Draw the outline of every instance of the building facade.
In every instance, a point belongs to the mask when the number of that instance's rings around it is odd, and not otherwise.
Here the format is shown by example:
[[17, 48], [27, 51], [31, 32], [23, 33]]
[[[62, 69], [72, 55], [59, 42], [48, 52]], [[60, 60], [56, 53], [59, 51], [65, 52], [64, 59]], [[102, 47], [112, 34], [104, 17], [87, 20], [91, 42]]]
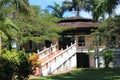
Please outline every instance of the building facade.
[[[78, 17], [72, 17], [68, 18], [61, 20], [58, 24], [59, 27], [62, 27], [69, 28], [67, 29], [61, 33], [61, 35], [57, 41], [56, 40], [57, 44], [58, 42], [59, 50], [62, 50], [66, 49], [66, 46], [72, 46], [70, 45], [76, 43], [77, 50], [76, 53], [76, 67], [78, 68], [82, 67], [87, 68], [93, 68], [98, 67], [98, 60], [97, 56], [98, 52], [99, 50], [99, 52], [105, 48], [105, 45], [101, 44], [98, 45], [100, 46], [97, 46], [95, 41], [93, 41], [93, 38], [96, 38], [96, 36], [94, 36], [90, 33], [92, 33], [94, 29], [96, 29], [102, 25], [101, 23], [94, 23], [91, 19], [87, 19]], [[29, 42], [25, 44], [21, 47], [24, 47], [26, 52], [37, 52], [37, 50], [42, 50], [46, 47], [50, 47], [52, 42], [54, 45], [55, 43], [56, 42], [44, 41], [43, 40], [42, 44], [35, 43], [31, 41], [27, 41]], [[119, 41], [120, 37], [119, 36], [115, 36], [113, 39], [115, 40], [111, 42], [113, 43], [110, 43], [111, 46], [114, 53], [114, 61], [113, 59], [112, 67], [120, 67], [120, 51], [119, 47], [120, 45]], [[100, 67], [104, 67], [104, 62], [103, 58], [100, 58], [99, 63]]]
[[[95, 56], [96, 52], [95, 50], [96, 48], [94, 43], [92, 39], [93, 37], [91, 34], [93, 29], [97, 29], [101, 24], [99, 23], [95, 23], [90, 19], [81, 18], [77, 17], [73, 17], [69, 18], [62, 20], [59, 24], [60, 27], [66, 27], [69, 29], [67, 30], [62, 33], [60, 38], [59, 39], [59, 47], [65, 49], [65, 45], [71, 46], [70, 45], [70, 44], [76, 42], [77, 46], [77, 51], [76, 55], [77, 63], [77, 68], [81, 67], [88, 68], [93, 68], [97, 66], [97, 60], [95, 60]], [[105, 47], [102, 45], [98, 47], [100, 48], [98, 49], [102, 48], [101, 49]], [[94, 48], [95, 49], [91, 50], [92, 52], [89, 51], [90, 48]]]

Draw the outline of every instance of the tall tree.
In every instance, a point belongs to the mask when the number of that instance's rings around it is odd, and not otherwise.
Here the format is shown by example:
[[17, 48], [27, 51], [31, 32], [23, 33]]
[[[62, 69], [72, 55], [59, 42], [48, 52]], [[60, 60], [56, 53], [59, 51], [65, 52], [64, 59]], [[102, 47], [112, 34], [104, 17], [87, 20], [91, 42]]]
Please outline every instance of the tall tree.
[[32, 9], [33, 7], [34, 14], [31, 16], [26, 16], [22, 14], [20, 14], [17, 16], [16, 17], [14, 21], [17, 26], [18, 26], [20, 30], [17, 34], [20, 35], [16, 38], [18, 39], [16, 40], [19, 46], [25, 43], [30, 40], [37, 43], [42, 43], [43, 40], [52, 40], [57, 37], [58, 37], [58, 33], [61, 31], [60, 28], [57, 28], [57, 23], [59, 20], [58, 18], [52, 15], [45, 13], [45, 11], [40, 9], [39, 6], [33, 6]]
[[17, 10], [20, 12], [27, 13], [31, 12], [30, 11], [30, 6], [28, 0], [1, 0], [0, 3], [0, 9], [3, 7], [7, 7], [14, 6], [16, 9]]
[[13, 40], [16, 33], [16, 31], [18, 31], [17, 27], [16, 27], [12, 21], [8, 18], [6, 18], [2, 21], [0, 21], [0, 33], [4, 33], [2, 34], [5, 35], [7, 37], [8, 45], [10, 46], [8, 46], [11, 51], [12, 48], [12, 40]]
[[10, 51], [12, 46], [11, 44], [12, 40], [16, 38], [17, 34], [16, 36], [16, 30], [18, 30], [18, 27], [15, 26], [13, 22], [15, 21], [12, 21], [16, 19], [14, 18], [19, 14], [23, 13], [26, 14], [30, 14], [29, 9], [30, 11], [30, 7], [28, 1], [29, 0], [0, 0], [0, 32], [1, 32], [7, 37], [7, 41], [9, 46]]
[[93, 19], [94, 21], [98, 21], [99, 18], [102, 17], [104, 18], [106, 13], [110, 15], [109, 16], [114, 12], [114, 10], [119, 3], [120, 0], [89, 0], [85, 3], [87, 3], [87, 9], [85, 10], [93, 12], [92, 13]]
[[62, 8], [59, 4], [55, 3], [54, 2], [54, 6], [50, 5], [47, 7], [53, 9], [52, 14], [59, 18], [62, 18], [65, 11], [65, 9], [63, 5]]
[[65, 1], [63, 2], [63, 6], [69, 7], [70, 8], [66, 8], [70, 10], [74, 9], [76, 12], [77, 10], [77, 12], [76, 16], [80, 16], [80, 12], [83, 8], [84, 10], [86, 5], [85, 2], [87, 0], [72, 0], [72, 2], [70, 1]]
[[[40, 12], [43, 11], [38, 7], [37, 6], [33, 7], [30, 6], [30, 8], [32, 12], [32, 16], [30, 15], [26, 15], [26, 10], [25, 12], [23, 8], [23, 11], [21, 11], [21, 7], [16, 7], [19, 5], [17, 4], [12, 4], [16, 1], [20, 2], [22, 0], [13, 0], [13, 1], [5, 2], [4, 3], [3, 7], [1, 7], [1, 11], [0, 12], [1, 16], [1, 21], [3, 21], [2, 19], [7, 18], [11, 20], [12, 20], [13, 23], [17, 26], [18, 30], [15, 36], [14, 37], [10, 36], [13, 35], [14, 35], [13, 31], [5, 29], [7, 33], [11, 31], [11, 32], [11, 35], [9, 35], [11, 38], [10, 39], [14, 39], [17, 43], [19, 50], [20, 48], [20, 46], [26, 42], [30, 40], [34, 41], [32, 42], [37, 42], [37, 43], [42, 41], [45, 40], [51, 40], [56, 38], [57, 36], [58, 38], [58, 33], [62, 30], [59, 28], [57, 28], [57, 23], [59, 20], [58, 18], [52, 15], [48, 14], [44, 12]], [[5, 3], [7, 4], [5, 7]], [[10, 27], [10, 26], [11, 25], [7, 26]], [[2, 25], [1, 28], [3, 27]], [[12, 40], [8, 40], [10, 41]]]
[[120, 32], [120, 26], [119, 28], [120, 22], [120, 16], [116, 16], [113, 18], [109, 18], [105, 21], [103, 26], [99, 29], [100, 31], [100, 33], [102, 37], [100, 38], [104, 38], [104, 41], [107, 47], [116, 47], [115, 44], [116, 46], [116, 42], [115, 38], [116, 40], [116, 36], [117, 38], [120, 33], [119, 30]]

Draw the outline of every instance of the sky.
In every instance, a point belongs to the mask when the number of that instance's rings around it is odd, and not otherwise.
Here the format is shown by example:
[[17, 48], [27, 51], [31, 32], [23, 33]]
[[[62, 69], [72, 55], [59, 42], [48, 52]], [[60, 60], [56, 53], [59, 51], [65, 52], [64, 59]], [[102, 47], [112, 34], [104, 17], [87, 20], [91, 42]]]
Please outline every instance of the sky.
[[[37, 5], [41, 7], [41, 9], [48, 9], [47, 6], [50, 5], [54, 5], [54, 1], [55, 2], [61, 5], [61, 3], [65, 0], [29, 0], [30, 4], [33, 5]], [[91, 13], [89, 12], [81, 11], [80, 14], [82, 17], [87, 18], [92, 18]], [[66, 12], [64, 15], [64, 17], [69, 17], [76, 16], [76, 12]], [[118, 7], [117, 5], [116, 14], [120, 14], [120, 4]], [[67, 0], [70, 1], [72, 0]]]

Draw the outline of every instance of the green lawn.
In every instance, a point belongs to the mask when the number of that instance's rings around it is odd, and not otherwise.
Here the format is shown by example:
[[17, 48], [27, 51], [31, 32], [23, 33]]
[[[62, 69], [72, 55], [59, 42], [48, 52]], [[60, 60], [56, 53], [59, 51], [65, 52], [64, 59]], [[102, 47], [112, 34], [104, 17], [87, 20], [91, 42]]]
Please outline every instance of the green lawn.
[[30, 79], [33, 80], [120, 80], [120, 68], [116, 68], [104, 69], [85, 69], [81, 68], [83, 69], [79, 68], [81, 69], [77, 69], [67, 73], [63, 74], [55, 75], [57, 76], [45, 77], [37, 79]]

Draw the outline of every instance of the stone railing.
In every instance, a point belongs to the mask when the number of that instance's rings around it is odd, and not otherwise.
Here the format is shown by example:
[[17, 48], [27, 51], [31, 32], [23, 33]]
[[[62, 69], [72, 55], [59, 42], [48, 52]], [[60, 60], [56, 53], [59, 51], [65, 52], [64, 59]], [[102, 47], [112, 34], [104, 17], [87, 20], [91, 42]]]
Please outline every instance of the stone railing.
[[58, 44], [57, 43], [54, 45], [51, 44], [51, 47], [47, 48], [45, 46], [44, 50], [43, 50], [39, 52], [39, 49], [37, 53], [39, 54], [39, 60], [40, 60], [45, 57], [46, 57], [50, 54], [56, 51], [57, 49], [58, 51]]
[[76, 44], [71, 44], [71, 46], [66, 48], [67, 49], [63, 50], [58, 54], [57, 54], [53, 57], [49, 59], [45, 62], [41, 64], [41, 71], [42, 75], [47, 75], [53, 73], [57, 71], [58, 71], [61, 67], [63, 71], [66, 67], [67, 68], [72, 67], [76, 65], [75, 58], [74, 60], [72, 56], [75, 55], [76, 51]]

